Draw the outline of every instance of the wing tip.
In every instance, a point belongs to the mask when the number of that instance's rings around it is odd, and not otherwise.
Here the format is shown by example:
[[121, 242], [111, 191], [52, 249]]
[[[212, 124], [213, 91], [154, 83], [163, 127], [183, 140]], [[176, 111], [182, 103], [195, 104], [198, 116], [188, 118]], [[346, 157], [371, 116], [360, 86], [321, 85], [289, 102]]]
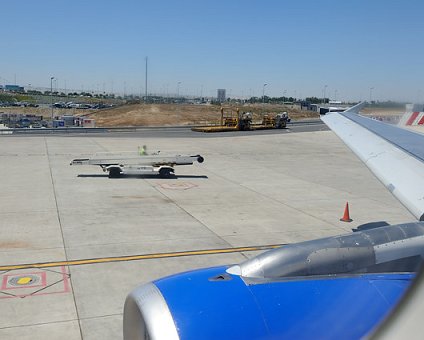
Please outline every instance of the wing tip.
[[[362, 101], [357, 104], [353, 106], [352, 106], [344, 111], [342, 112], [347, 112], [355, 114], [359, 114], [360, 110], [368, 104], [368, 102], [364, 101]], [[327, 112], [329, 113], [320, 116], [320, 119], [324, 121], [325, 123], [325, 117], [330, 115], [340, 113], [338, 112]]]
[[362, 108], [366, 106], [367, 102], [366, 101], [362, 101], [346, 110], [343, 112], [359, 113], [359, 112]]

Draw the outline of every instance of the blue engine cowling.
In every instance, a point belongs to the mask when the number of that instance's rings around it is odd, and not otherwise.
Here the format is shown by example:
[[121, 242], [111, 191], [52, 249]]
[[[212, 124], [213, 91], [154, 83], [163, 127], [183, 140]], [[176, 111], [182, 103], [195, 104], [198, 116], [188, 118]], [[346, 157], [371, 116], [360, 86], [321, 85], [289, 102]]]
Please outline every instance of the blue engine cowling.
[[357, 339], [369, 333], [387, 314], [400, 298], [412, 279], [413, 274], [374, 274], [331, 276], [322, 276], [302, 278], [268, 279], [248, 279], [226, 273], [227, 266], [198, 270], [167, 277], [139, 287], [129, 294], [125, 303], [124, 314], [124, 339], [263, 339], [296, 338]]

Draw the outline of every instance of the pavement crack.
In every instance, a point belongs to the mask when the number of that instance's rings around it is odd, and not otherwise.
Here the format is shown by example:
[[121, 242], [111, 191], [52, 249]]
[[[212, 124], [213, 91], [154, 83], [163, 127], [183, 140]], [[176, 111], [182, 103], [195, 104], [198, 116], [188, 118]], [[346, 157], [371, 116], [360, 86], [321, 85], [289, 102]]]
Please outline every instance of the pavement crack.
[[[44, 139], [49, 169], [53, 192], [57, 216], [61, 234], [63, 245], [64, 252], [66, 261], [68, 261], [67, 249], [65, 245], [65, 239], [60, 214], [57, 197], [57, 191], [55, 185], [52, 171], [52, 167], [49, 149], [46, 136]], [[75, 296], [74, 285], [72, 282], [71, 270], [68, 266], [69, 274], [69, 279], [71, 283], [70, 287], [72, 292], [73, 300], [77, 317], [80, 335], [82, 340], [83, 338], [82, 329], [78, 309]]]
[[[199, 223], [211, 233], [214, 235], [225, 244], [231, 247], [233, 247], [233, 245], [219, 235], [209, 228], [209, 227], [196, 217], [187, 210], [185, 209], [159, 189], [158, 190], [158, 186], [156, 186], [147, 181], [146, 181], [149, 185], [153, 187], [158, 193], [165, 197], [172, 202], [172, 203], [186, 214], [192, 218]], [[247, 258], [244, 254], [240, 254], [244, 257]]]

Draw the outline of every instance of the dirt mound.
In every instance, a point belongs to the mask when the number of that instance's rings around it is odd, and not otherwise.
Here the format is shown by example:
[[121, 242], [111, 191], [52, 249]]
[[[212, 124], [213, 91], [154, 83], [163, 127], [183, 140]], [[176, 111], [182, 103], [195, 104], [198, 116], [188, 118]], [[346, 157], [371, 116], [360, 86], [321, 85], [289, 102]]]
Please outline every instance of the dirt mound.
[[[96, 125], [100, 127], [127, 126], [158, 126], [193, 125], [202, 125], [219, 124], [221, 116], [220, 106], [214, 105], [167, 104], [132, 104], [103, 110], [99, 110], [90, 114], [90, 117], [96, 119]], [[263, 113], [277, 113], [283, 111], [287, 111], [292, 119], [300, 119], [304, 118], [317, 117], [317, 113], [300, 109], [299, 107], [293, 106], [252, 104], [254, 105], [244, 105], [239, 107], [239, 111], [252, 112], [254, 119], [261, 119]], [[224, 106], [224, 114], [227, 116], [236, 116], [238, 106]]]
[[199, 105], [153, 104], [134, 104], [132, 105], [126, 105], [110, 109], [102, 110], [90, 114], [90, 117], [95, 119], [97, 126], [111, 127], [112, 126], [128, 126], [185, 125], [195, 124], [201, 120], [213, 120], [217, 118], [219, 114], [219, 110], [215, 106]]

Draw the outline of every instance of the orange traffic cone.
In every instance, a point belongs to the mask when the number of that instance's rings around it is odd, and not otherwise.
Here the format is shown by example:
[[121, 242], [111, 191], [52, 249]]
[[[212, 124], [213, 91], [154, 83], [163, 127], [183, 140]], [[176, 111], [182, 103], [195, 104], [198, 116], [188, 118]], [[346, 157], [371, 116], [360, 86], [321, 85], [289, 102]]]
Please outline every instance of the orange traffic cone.
[[345, 222], [352, 222], [352, 219], [350, 218], [349, 211], [349, 206], [347, 201], [346, 204], [343, 217], [339, 220]]

